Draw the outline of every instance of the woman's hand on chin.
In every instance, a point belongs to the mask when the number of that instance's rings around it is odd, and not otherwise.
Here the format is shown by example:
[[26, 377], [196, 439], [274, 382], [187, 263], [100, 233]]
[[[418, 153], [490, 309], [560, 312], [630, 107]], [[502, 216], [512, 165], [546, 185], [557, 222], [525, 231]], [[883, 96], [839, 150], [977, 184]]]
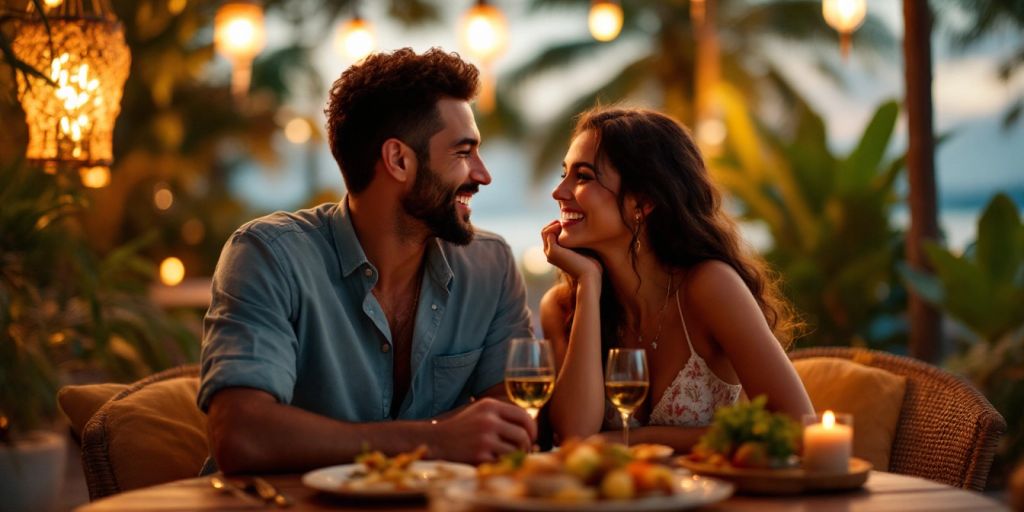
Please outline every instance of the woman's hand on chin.
[[600, 283], [603, 268], [598, 260], [562, 246], [557, 242], [562, 229], [560, 222], [556, 219], [544, 227], [541, 232], [545, 252], [548, 262], [565, 272], [572, 278], [578, 282], [589, 281], [596, 284]]

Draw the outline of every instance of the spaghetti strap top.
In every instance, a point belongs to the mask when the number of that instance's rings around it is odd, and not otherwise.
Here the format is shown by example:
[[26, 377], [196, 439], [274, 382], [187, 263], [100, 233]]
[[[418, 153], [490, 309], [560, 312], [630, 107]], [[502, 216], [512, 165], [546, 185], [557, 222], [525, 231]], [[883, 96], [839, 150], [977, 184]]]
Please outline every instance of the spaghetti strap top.
[[704, 360], [694, 349], [688, 331], [677, 291], [675, 297], [678, 311], [690, 352], [690, 356], [686, 364], [673, 381], [666, 389], [661, 398], [651, 412], [649, 425], [669, 425], [699, 427], [710, 425], [715, 411], [719, 407], [731, 405], [737, 402], [743, 386], [725, 382], [712, 372]]
[[[648, 425], [662, 425], [696, 427], [710, 426], [716, 408], [735, 404], [738, 400], [742, 389], [741, 385], [727, 383], [714, 374], [705, 361], [694, 349], [690, 338], [677, 291], [675, 297], [677, 308], [690, 352], [689, 359], [664, 392], [651, 412]], [[609, 412], [610, 403], [606, 402], [604, 429], [621, 428], [621, 421], [613, 406]], [[631, 426], [639, 426], [634, 417], [631, 422]]]

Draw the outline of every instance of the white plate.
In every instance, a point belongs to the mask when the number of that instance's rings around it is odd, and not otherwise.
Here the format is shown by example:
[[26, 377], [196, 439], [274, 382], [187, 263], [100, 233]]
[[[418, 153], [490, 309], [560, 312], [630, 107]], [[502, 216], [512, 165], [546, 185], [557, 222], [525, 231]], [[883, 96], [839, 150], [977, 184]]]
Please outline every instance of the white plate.
[[717, 479], [693, 475], [685, 471], [677, 472], [676, 493], [670, 496], [647, 497], [630, 500], [606, 500], [575, 502], [562, 502], [537, 498], [509, 498], [487, 494], [479, 491], [475, 481], [457, 481], [446, 487], [440, 494], [443, 498], [456, 503], [467, 503], [499, 510], [541, 512], [565, 512], [582, 510], [600, 512], [652, 512], [691, 509], [721, 501], [732, 495], [734, 488], [733, 484]]
[[311, 471], [303, 475], [302, 482], [305, 486], [321, 491], [349, 497], [368, 499], [401, 499], [425, 496], [428, 489], [433, 482], [427, 481], [436, 474], [439, 468], [443, 468], [454, 475], [453, 479], [474, 478], [477, 470], [472, 466], [464, 464], [442, 461], [413, 461], [410, 466], [409, 470], [423, 476], [424, 482], [423, 488], [398, 490], [380, 489], [352, 489], [344, 485], [353, 479], [352, 473], [364, 471], [363, 465], [358, 463], [333, 466]]

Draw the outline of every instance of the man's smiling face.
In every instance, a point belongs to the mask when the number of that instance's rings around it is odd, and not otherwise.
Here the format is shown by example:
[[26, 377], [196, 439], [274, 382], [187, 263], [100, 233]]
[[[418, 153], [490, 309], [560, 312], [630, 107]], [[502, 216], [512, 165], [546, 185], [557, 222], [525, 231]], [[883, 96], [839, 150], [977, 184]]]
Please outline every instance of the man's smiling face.
[[428, 162], [420, 162], [412, 188], [401, 202], [406, 213], [423, 221], [434, 236], [463, 246], [471, 241], [474, 233], [469, 219], [471, 214], [470, 201], [481, 185], [490, 184], [491, 178], [479, 155], [480, 135], [468, 101], [444, 98], [437, 102], [437, 109], [444, 127], [430, 138]]

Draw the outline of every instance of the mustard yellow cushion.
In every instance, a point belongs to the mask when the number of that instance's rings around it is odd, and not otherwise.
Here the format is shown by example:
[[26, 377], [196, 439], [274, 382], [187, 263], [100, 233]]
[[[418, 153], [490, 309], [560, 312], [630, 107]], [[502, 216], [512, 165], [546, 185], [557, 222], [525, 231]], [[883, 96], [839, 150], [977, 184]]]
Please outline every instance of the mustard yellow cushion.
[[[196, 405], [198, 377], [177, 377], [151, 383], [121, 397], [110, 401], [100, 408], [86, 427], [83, 439], [83, 451], [93, 452], [105, 449], [109, 464], [119, 489], [124, 491], [197, 475], [208, 453], [206, 437], [206, 418]], [[101, 456], [90, 460], [102, 460]]]
[[889, 468], [890, 453], [906, 389], [906, 378], [884, 370], [867, 366], [845, 359], [822, 357], [797, 359], [793, 364], [805, 387], [816, 411], [832, 410], [836, 412], [845, 412], [854, 415], [854, 455], [871, 462], [876, 469], [885, 471]]
[[111, 398], [128, 387], [126, 384], [104, 383], [102, 384], [72, 385], [62, 387], [58, 392], [57, 398], [60, 409], [68, 419], [71, 428], [76, 438], [80, 438], [84, 426], [100, 407]]

